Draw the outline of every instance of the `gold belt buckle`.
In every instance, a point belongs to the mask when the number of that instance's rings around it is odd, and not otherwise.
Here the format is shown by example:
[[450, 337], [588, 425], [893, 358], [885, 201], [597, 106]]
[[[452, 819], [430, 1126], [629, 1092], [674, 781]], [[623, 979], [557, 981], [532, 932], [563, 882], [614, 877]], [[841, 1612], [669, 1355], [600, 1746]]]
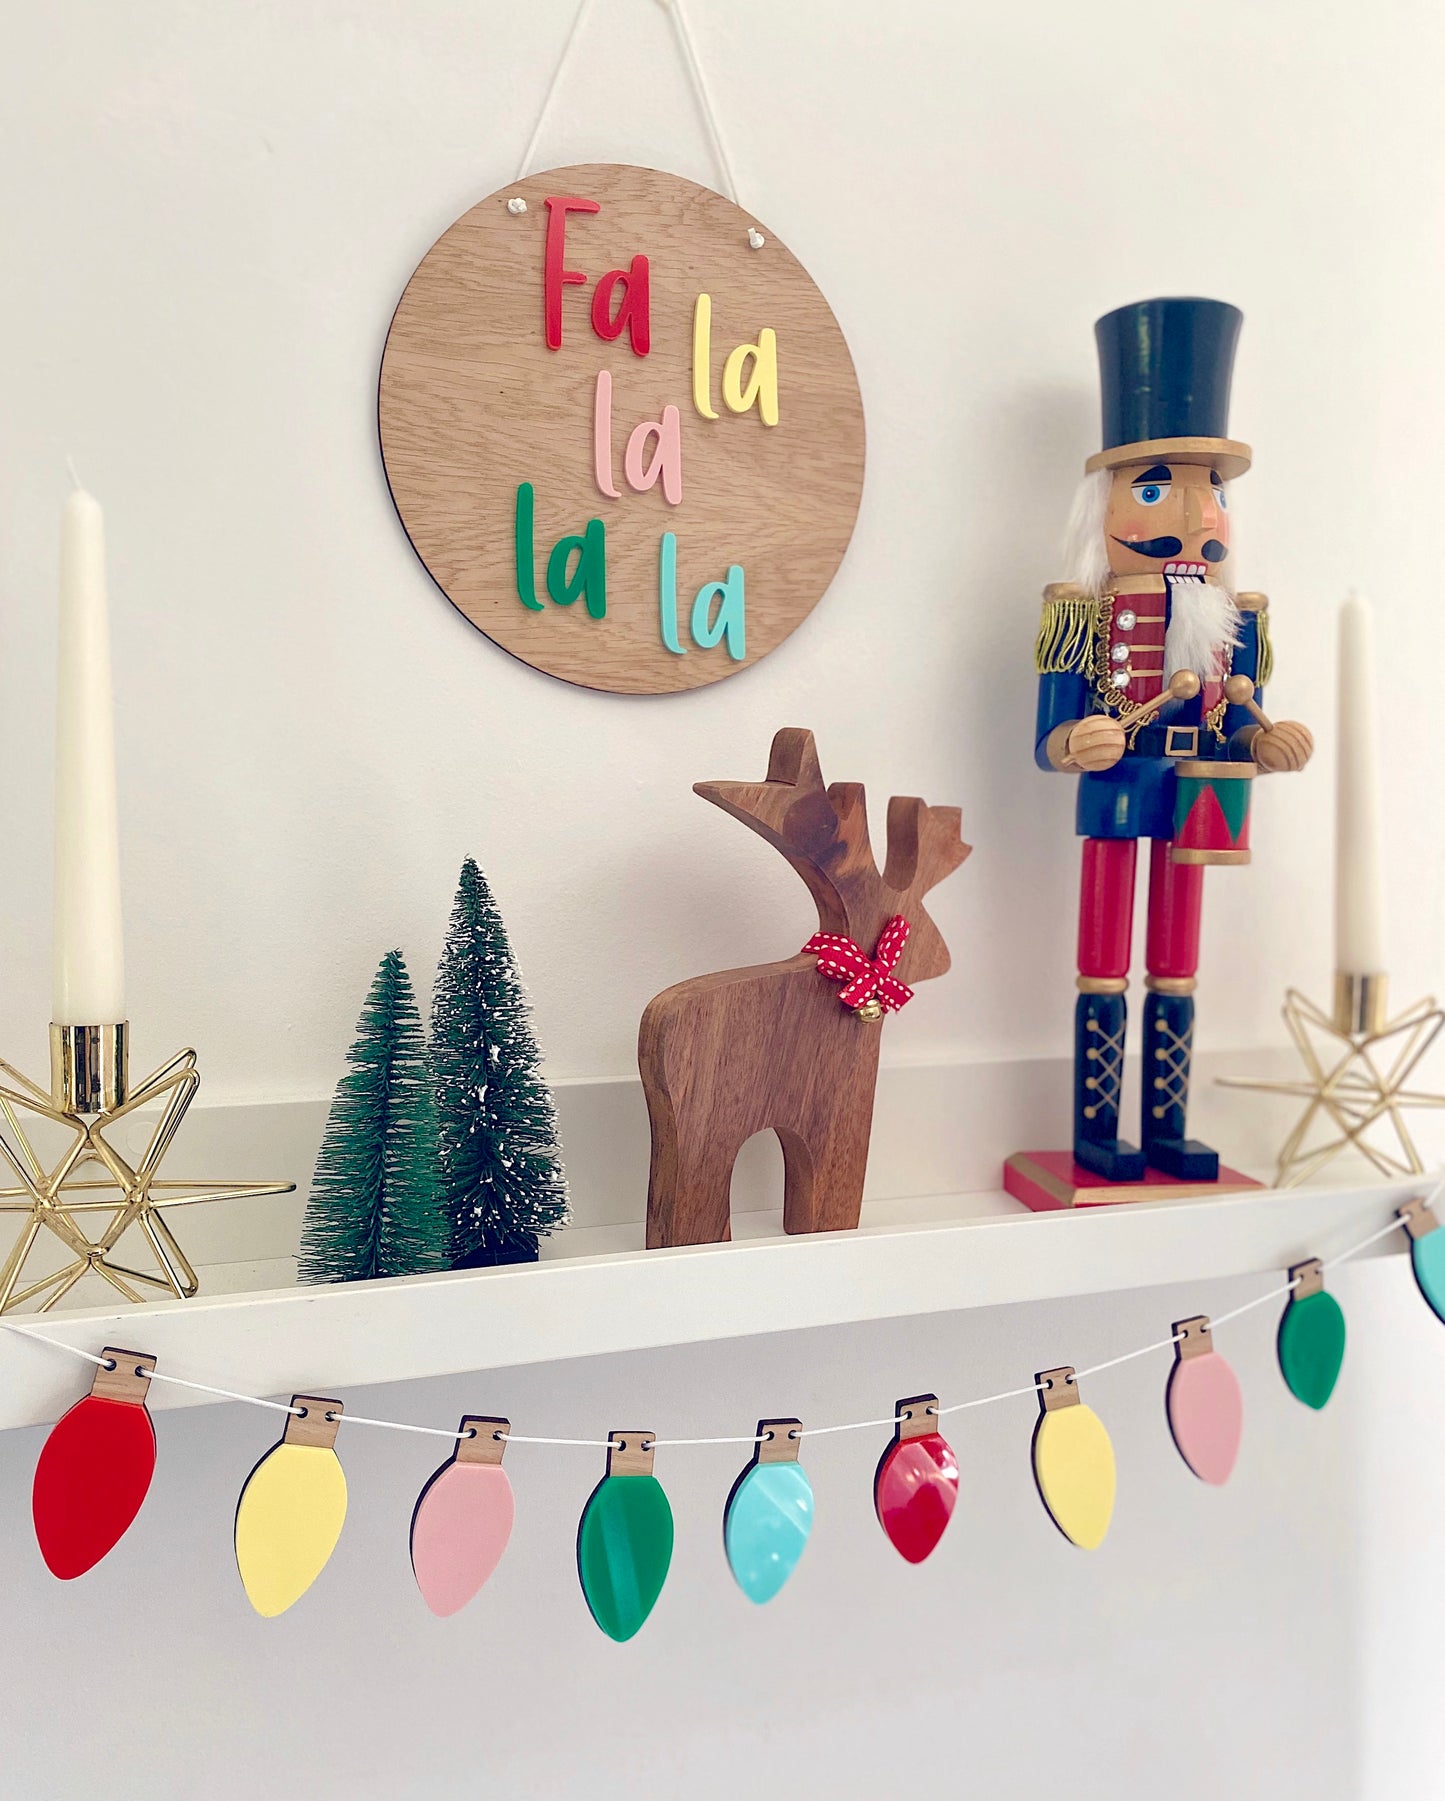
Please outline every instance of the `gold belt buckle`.
[[1166, 727], [1165, 756], [1169, 758], [1194, 758], [1198, 756], [1199, 727], [1195, 726], [1183, 726], [1171, 725]]

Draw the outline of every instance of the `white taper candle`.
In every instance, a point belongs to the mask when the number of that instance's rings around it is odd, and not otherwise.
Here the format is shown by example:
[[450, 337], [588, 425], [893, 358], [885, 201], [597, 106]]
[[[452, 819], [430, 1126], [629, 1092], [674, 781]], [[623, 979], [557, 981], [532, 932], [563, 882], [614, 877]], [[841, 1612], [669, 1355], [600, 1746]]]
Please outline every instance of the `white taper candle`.
[[1349, 975], [1381, 974], [1385, 971], [1382, 830], [1372, 611], [1367, 601], [1352, 594], [1340, 608], [1337, 739], [1336, 885], [1336, 970]]
[[112, 690], [102, 510], [93, 497], [79, 488], [69, 495], [63, 511], [60, 568], [54, 871], [53, 1022], [68, 1025], [114, 1024], [126, 1019]]

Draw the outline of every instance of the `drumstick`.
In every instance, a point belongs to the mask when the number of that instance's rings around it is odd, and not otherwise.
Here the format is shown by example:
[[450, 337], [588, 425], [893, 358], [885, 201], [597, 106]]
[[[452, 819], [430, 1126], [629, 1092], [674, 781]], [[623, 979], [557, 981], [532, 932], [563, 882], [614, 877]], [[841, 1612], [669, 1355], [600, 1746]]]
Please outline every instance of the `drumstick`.
[[1223, 685], [1223, 692], [1226, 700], [1235, 705], [1243, 705], [1264, 730], [1273, 730], [1272, 722], [1254, 698], [1254, 683], [1250, 677], [1240, 674], [1228, 678]]
[[1200, 679], [1193, 671], [1181, 670], [1176, 672], [1159, 694], [1130, 713], [1123, 722], [1132, 730], [1148, 721], [1163, 705], [1172, 700], [1190, 700], [1200, 693], [1201, 684]]

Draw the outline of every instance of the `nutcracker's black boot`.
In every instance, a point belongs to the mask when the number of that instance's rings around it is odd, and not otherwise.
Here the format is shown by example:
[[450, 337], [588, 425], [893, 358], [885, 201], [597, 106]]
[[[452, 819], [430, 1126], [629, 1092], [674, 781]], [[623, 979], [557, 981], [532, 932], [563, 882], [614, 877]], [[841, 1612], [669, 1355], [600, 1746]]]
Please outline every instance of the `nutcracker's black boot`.
[[1142, 1133], [1145, 1156], [1150, 1167], [1181, 1181], [1217, 1182], [1219, 1171], [1218, 1153], [1185, 1135], [1190, 1079], [1194, 1009], [1193, 996], [1150, 992], [1145, 1005], [1142, 1086]]
[[1141, 1182], [1145, 1173], [1145, 1156], [1117, 1136], [1122, 1083], [1127, 1012], [1124, 993], [1083, 993], [1078, 996], [1075, 1025], [1075, 1052], [1074, 1159], [1081, 1166], [1113, 1183]]

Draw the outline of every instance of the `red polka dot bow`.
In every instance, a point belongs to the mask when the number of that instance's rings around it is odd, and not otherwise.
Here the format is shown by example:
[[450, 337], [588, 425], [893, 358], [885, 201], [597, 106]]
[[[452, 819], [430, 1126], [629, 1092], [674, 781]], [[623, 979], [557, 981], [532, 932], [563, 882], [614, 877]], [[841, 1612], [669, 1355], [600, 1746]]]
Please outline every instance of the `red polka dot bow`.
[[914, 991], [891, 974], [903, 952], [910, 930], [909, 922], [900, 914], [888, 920], [879, 937], [874, 955], [871, 960], [856, 942], [842, 935], [820, 932], [814, 934], [802, 948], [803, 954], [817, 954], [819, 972], [826, 977], [846, 984], [838, 997], [845, 1008], [856, 1009], [875, 998], [884, 1011], [897, 1011], [911, 999]]

